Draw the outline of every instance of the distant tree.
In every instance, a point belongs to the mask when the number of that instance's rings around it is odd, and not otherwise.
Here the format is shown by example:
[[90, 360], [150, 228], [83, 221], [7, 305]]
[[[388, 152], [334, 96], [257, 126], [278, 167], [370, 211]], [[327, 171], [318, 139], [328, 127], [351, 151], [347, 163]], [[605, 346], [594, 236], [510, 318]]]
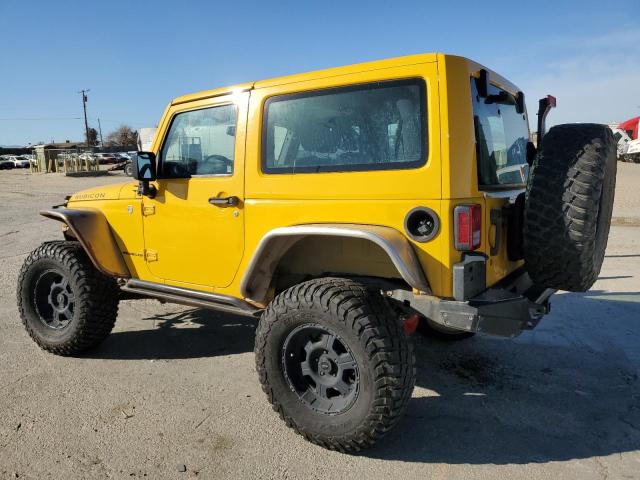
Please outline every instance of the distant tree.
[[88, 131], [88, 139], [86, 139], [86, 142], [91, 146], [97, 146], [99, 142], [98, 141], [98, 134], [97, 130], [93, 128], [89, 128]]
[[120, 146], [135, 149], [137, 144], [137, 132], [127, 125], [121, 125], [118, 129], [108, 134], [105, 139], [105, 144], [112, 146]]

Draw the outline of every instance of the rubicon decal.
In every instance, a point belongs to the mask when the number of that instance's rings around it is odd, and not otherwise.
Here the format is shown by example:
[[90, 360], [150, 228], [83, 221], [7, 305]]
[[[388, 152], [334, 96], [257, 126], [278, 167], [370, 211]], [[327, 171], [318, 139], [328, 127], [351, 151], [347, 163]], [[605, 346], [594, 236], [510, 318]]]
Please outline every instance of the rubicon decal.
[[97, 192], [93, 193], [82, 193], [71, 196], [71, 200], [88, 200], [105, 199], [106, 197], [106, 193], [104, 192]]

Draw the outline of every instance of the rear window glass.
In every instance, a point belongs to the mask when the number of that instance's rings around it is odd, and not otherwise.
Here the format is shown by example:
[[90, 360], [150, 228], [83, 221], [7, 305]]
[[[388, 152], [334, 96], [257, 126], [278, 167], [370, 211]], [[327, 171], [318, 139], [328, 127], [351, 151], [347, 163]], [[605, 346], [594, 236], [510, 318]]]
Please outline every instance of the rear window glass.
[[518, 187], [526, 184], [528, 174], [527, 153], [527, 146], [529, 133], [527, 120], [524, 114], [517, 113], [515, 97], [509, 93], [490, 84], [487, 98], [483, 98], [478, 95], [475, 79], [471, 78], [471, 82], [477, 158], [478, 180], [480, 188]]
[[262, 143], [262, 170], [268, 173], [303, 173], [414, 168], [425, 164], [427, 156], [427, 141], [425, 83], [421, 80], [394, 81], [271, 97], [266, 101]]

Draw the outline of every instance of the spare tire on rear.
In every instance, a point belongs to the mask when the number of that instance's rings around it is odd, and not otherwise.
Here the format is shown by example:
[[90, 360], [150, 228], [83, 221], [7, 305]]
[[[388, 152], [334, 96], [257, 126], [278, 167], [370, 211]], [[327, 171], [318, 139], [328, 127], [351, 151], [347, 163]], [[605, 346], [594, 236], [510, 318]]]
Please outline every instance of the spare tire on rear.
[[524, 256], [527, 270], [533, 281], [544, 287], [578, 292], [588, 290], [598, 277], [604, 257], [609, 231], [613, 205], [616, 175], [616, 144], [610, 128], [599, 124], [565, 124], [552, 127], [545, 136], [534, 162], [527, 189], [524, 213]]

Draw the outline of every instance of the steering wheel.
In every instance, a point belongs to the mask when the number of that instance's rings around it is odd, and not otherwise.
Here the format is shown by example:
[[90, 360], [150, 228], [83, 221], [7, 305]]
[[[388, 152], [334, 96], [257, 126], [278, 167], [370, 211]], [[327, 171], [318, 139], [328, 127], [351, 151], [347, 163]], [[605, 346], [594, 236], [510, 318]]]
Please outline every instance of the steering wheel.
[[184, 163], [172, 161], [168, 162], [164, 162], [162, 167], [165, 175], [171, 178], [188, 178], [192, 175], [188, 167]]
[[[202, 163], [206, 171], [208, 166], [213, 167], [212, 170], [216, 170], [211, 172], [200, 172], [201, 168], [197, 169], [200, 171], [197, 173], [218, 173], [222, 174], [231, 173], [233, 168], [233, 160], [230, 159], [222, 155], [213, 154], [203, 157]], [[222, 169], [219, 168], [220, 162], [222, 163]]]

